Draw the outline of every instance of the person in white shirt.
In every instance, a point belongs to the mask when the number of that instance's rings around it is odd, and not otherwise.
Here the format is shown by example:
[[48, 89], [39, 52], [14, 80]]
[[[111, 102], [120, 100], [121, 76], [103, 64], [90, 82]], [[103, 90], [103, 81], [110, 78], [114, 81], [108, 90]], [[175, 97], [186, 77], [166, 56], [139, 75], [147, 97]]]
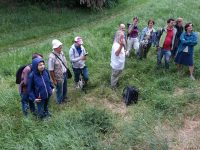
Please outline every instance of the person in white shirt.
[[111, 57], [111, 64], [110, 64], [112, 68], [111, 81], [111, 88], [114, 89], [116, 88], [118, 82], [119, 76], [122, 72], [123, 68], [124, 70], [125, 60], [125, 52], [124, 47], [125, 43], [124, 36], [124, 32], [120, 31], [117, 31], [116, 35], [116, 39], [113, 44], [112, 48]]

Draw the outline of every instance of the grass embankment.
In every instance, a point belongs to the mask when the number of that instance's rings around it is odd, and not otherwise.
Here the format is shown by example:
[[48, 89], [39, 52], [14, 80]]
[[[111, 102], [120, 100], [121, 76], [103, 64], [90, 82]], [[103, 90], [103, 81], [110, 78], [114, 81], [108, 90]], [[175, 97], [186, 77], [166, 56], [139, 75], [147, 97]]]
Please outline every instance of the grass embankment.
[[[199, 0], [195, 1], [166, 1], [145, 1], [127, 0], [114, 9], [96, 13], [86, 12], [79, 10], [70, 11], [65, 9], [68, 13], [58, 14], [54, 11], [43, 11], [34, 7], [30, 7], [30, 14], [26, 9], [12, 8], [14, 13], [8, 14], [5, 9], [1, 10], [1, 19], [7, 21], [2, 23], [1, 36], [0, 75], [1, 80], [0, 93], [0, 149], [105, 149], [121, 150], [124, 149], [161, 149], [181, 149], [199, 146], [199, 119], [200, 113], [199, 109], [200, 103], [199, 85], [200, 71], [200, 63], [198, 59], [200, 57], [199, 46], [195, 46], [195, 73], [196, 81], [191, 81], [188, 77], [187, 67], [181, 72], [177, 72], [172, 62], [169, 70], [157, 70], [155, 66], [156, 62], [156, 53], [155, 48], [152, 48], [148, 56], [147, 60], [140, 61], [136, 60], [134, 56], [126, 59], [126, 67], [120, 79], [120, 88], [115, 92], [109, 88], [110, 80], [110, 52], [112, 44], [113, 36], [118, 27], [118, 24], [122, 22], [126, 23], [131, 21], [133, 16], [137, 15], [140, 19], [140, 29], [144, 28], [149, 18], [154, 18], [156, 22], [156, 28], [163, 27], [169, 17], [175, 17], [182, 16], [185, 22], [192, 21], [195, 26], [195, 30], [199, 31], [198, 21]], [[46, 61], [51, 50], [51, 40], [58, 37], [64, 44], [63, 50], [68, 57], [68, 51], [73, 39], [77, 35], [81, 35], [84, 40], [85, 46], [89, 53], [87, 65], [88, 65], [90, 76], [90, 81], [87, 94], [81, 92], [74, 89], [72, 80], [69, 81], [69, 96], [70, 102], [59, 106], [55, 105], [55, 97], [51, 98], [50, 110], [53, 115], [51, 119], [43, 121], [37, 121], [32, 117], [24, 118], [21, 113], [20, 98], [18, 94], [17, 87], [14, 82], [16, 69], [22, 64], [25, 64], [30, 62], [32, 52], [38, 52], [43, 53]], [[124, 107], [121, 101], [121, 96], [122, 90], [126, 84], [134, 85], [139, 88], [140, 92], [139, 104], [128, 107]], [[21, 18], [20, 22], [13, 21], [13, 18]], [[185, 122], [191, 129], [189, 132], [185, 126]], [[55, 23], [51, 18], [56, 18]], [[5, 52], [8, 48], [9, 52]]]

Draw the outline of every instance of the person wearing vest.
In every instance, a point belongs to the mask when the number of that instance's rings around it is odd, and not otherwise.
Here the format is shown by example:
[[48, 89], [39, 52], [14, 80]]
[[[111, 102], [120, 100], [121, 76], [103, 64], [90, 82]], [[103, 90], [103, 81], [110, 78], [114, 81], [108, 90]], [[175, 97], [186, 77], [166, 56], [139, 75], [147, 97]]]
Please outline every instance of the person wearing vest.
[[163, 55], [165, 59], [165, 68], [168, 69], [169, 69], [169, 66], [171, 54], [171, 50], [173, 50], [174, 43], [176, 32], [176, 28], [174, 28], [174, 19], [171, 18], [167, 20], [167, 27], [161, 30], [162, 34], [160, 37], [157, 50], [157, 65], [160, 66], [161, 66], [162, 62]]
[[67, 62], [64, 54], [62, 50], [62, 44], [59, 40], [55, 39], [52, 41], [52, 45], [53, 51], [50, 53], [48, 61], [48, 69], [50, 73], [50, 76], [56, 88], [56, 98], [57, 104], [60, 104], [64, 102], [67, 97], [67, 70], [66, 65], [67, 67]]
[[84, 82], [84, 86], [86, 86], [89, 78], [88, 75], [88, 69], [85, 64], [86, 59], [87, 57], [87, 53], [84, 47], [83, 46], [83, 41], [81, 37], [79, 36], [78, 36], [74, 38], [74, 43], [71, 47], [69, 51], [69, 55], [71, 63], [72, 63], [72, 67], [74, 74], [74, 79], [76, 88], [80, 88], [79, 85], [80, 75], [84, 76], [83, 77]]

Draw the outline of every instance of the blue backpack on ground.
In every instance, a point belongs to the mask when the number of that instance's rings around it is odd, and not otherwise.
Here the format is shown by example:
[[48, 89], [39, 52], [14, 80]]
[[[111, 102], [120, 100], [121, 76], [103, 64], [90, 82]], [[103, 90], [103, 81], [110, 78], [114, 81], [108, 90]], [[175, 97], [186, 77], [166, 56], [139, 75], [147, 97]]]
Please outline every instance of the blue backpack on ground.
[[127, 106], [132, 104], [135, 103], [136, 104], [138, 100], [138, 97], [139, 93], [137, 89], [133, 86], [126, 86], [123, 90], [123, 94], [122, 94], [124, 101], [124, 102]]

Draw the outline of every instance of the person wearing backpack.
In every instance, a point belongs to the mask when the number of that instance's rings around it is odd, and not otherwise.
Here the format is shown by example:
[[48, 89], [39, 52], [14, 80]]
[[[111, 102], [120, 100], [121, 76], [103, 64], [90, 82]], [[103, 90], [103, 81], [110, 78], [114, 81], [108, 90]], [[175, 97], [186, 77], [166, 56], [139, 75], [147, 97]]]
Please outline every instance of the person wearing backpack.
[[40, 119], [42, 119], [45, 117], [51, 116], [48, 110], [48, 105], [49, 99], [52, 94], [53, 90], [53, 86], [51, 83], [50, 76], [47, 69], [45, 69], [45, 64], [43, 59], [41, 58], [34, 58], [32, 62], [32, 71], [29, 75], [28, 84], [28, 91], [30, 100], [37, 104], [37, 114]]
[[50, 73], [50, 76], [56, 88], [56, 100], [57, 104], [61, 104], [67, 100], [67, 65], [67, 61], [63, 51], [62, 50], [62, 45], [63, 45], [59, 40], [55, 39], [53, 40], [52, 41], [52, 47], [53, 51], [50, 53], [48, 61], [48, 69]]
[[[22, 111], [25, 116], [29, 115], [28, 114], [28, 109], [30, 109], [30, 112], [35, 115], [36, 112], [35, 105], [33, 102], [34, 101], [29, 100], [28, 89], [28, 77], [32, 69], [32, 65], [31, 64], [27, 65], [26, 65], [21, 68], [21, 71], [18, 71], [18, 74], [16, 78], [19, 78], [15, 80], [18, 80], [19, 84], [19, 91], [21, 98]], [[34, 53], [33, 55], [32, 53], [32, 60], [36, 58], [43, 58], [43, 56], [42, 55], [38, 53]]]
[[111, 81], [111, 88], [114, 89], [116, 88], [118, 82], [119, 76], [122, 72], [123, 68], [124, 70], [125, 60], [125, 52], [124, 47], [125, 43], [124, 36], [124, 32], [120, 31], [119, 30], [116, 34], [116, 39], [114, 43], [113, 43], [111, 55], [111, 64], [110, 64], [112, 68]]
[[83, 46], [83, 41], [81, 37], [79, 36], [78, 36], [74, 38], [74, 43], [71, 47], [69, 51], [69, 55], [71, 63], [72, 63], [72, 67], [74, 74], [75, 87], [77, 88], [81, 88], [79, 84], [80, 76], [81, 75], [83, 76], [84, 84], [83, 86], [85, 87], [86, 86], [89, 79], [88, 74], [88, 69], [86, 65], [85, 66], [85, 62], [87, 58], [87, 54], [88, 54]]

